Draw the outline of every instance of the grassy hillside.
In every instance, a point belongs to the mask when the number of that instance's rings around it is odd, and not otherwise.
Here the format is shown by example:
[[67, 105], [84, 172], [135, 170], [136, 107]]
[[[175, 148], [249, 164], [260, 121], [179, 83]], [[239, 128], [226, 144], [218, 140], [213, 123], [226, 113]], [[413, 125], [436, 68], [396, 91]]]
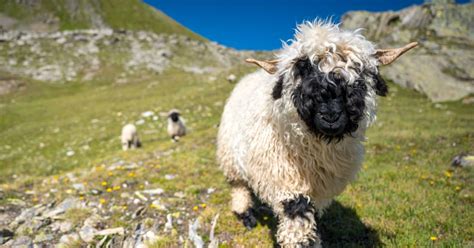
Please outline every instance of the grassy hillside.
[[[126, 236], [132, 236], [138, 222], [156, 231], [155, 248], [181, 245], [190, 247], [191, 243], [187, 240], [188, 224], [199, 218], [201, 225], [199, 233], [207, 243], [212, 219], [219, 214], [215, 233], [222, 247], [252, 246], [267, 247], [272, 245], [276, 222], [268, 213], [261, 216], [259, 227], [248, 232], [229, 210], [229, 188], [215, 162], [215, 137], [223, 105], [233, 86], [224, 80], [231, 71], [240, 77], [255, 68], [244, 66], [217, 74], [215, 80], [206, 75], [191, 74], [171, 69], [160, 75], [145, 75], [134, 83], [120, 85], [104, 82], [51, 85], [32, 82], [27, 89], [1, 98], [0, 141], [0, 202], [6, 209], [23, 209], [38, 204], [58, 203], [72, 197], [91, 207], [69, 209], [63, 217], [74, 222], [73, 233], [81, 229], [83, 221], [96, 211], [103, 217], [103, 228], [126, 227]], [[378, 121], [368, 134], [367, 158], [359, 177], [335, 202], [320, 221], [319, 228], [324, 243], [330, 247], [372, 247], [384, 245], [391, 247], [419, 246], [460, 247], [471, 245], [474, 234], [472, 227], [474, 206], [473, 168], [453, 169], [448, 165], [453, 156], [464, 151], [473, 152], [474, 134], [472, 128], [474, 108], [458, 103], [434, 104], [420, 94], [392, 85], [390, 96], [381, 99]], [[166, 136], [164, 116], [155, 120], [141, 117], [142, 112], [152, 110], [158, 116], [172, 108], [180, 108], [190, 128], [190, 133], [178, 143], [174, 143]], [[126, 152], [121, 151], [118, 137], [122, 124], [144, 119], [146, 123], [138, 126], [144, 145], [143, 149]], [[52, 232], [47, 225], [38, 231], [22, 228], [16, 235], [28, 235], [33, 238]], [[162, 188], [165, 193], [143, 199], [135, 193], [154, 188]], [[166, 215], [173, 216], [173, 229], [165, 229]], [[144, 206], [146, 211], [138, 217], [133, 214]], [[55, 234], [52, 244], [64, 234]], [[75, 189], [75, 184], [83, 185], [84, 189]], [[74, 155], [67, 157], [67, 151], [74, 151]]]
[[68, 0], [44, 0], [40, 1], [0, 1], [0, 13], [15, 20], [15, 23], [10, 25], [7, 29], [25, 29], [35, 31], [43, 29], [47, 31], [84, 29], [109, 27], [115, 29], [139, 30], [150, 31], [158, 33], [179, 34], [202, 40], [203, 38], [178, 23], [160, 11], [144, 3], [140, 0], [86, 0], [82, 1]]
[[[176, 35], [158, 35], [148, 32], [89, 32], [81, 31], [39, 36], [29, 33], [9, 38], [0, 44], [0, 165], [0, 245], [13, 246], [29, 242], [48, 247], [60, 243], [66, 247], [85, 247], [85, 240], [96, 247], [132, 246], [142, 242], [153, 247], [193, 247], [189, 236], [190, 224], [200, 222], [196, 231], [207, 246], [211, 241], [212, 222], [218, 217], [214, 232], [220, 247], [269, 247], [273, 245], [277, 221], [267, 209], [260, 207], [259, 224], [255, 230], [247, 231], [229, 210], [230, 190], [215, 161], [215, 142], [222, 108], [234, 85], [227, 82], [226, 77], [231, 73], [240, 78], [256, 68], [241, 63], [245, 57], [266, 55], [237, 51]], [[468, 247], [473, 245], [474, 199], [474, 168], [453, 168], [449, 165], [452, 158], [462, 152], [474, 153], [474, 107], [457, 102], [434, 104], [420, 94], [391, 84], [389, 97], [381, 98], [378, 120], [368, 133], [365, 162], [357, 180], [351, 184], [318, 221], [318, 230], [326, 247]], [[0, 2], [0, 21], [10, 20], [10, 28], [42, 27], [46, 30], [72, 30], [107, 26], [115, 29], [146, 30], [161, 33], [183, 34], [199, 38], [163, 14], [136, 0], [119, 1], [26, 0]], [[166, 112], [173, 108], [181, 109], [190, 133], [174, 144], [166, 134]], [[120, 129], [127, 123], [136, 123], [144, 148], [123, 152], [119, 141]], [[91, 231], [123, 227], [124, 233], [87, 236]], [[10, 91], [1, 90], [6, 85], [17, 87]], [[148, 111], [154, 112], [150, 118], [141, 115]], [[38, 17], [31, 13], [44, 13]]]

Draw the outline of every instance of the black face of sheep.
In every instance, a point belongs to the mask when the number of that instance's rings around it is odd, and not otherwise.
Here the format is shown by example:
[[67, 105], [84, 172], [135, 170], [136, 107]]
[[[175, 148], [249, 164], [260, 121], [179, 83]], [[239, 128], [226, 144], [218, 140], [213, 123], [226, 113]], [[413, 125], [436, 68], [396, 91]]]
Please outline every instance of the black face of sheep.
[[[349, 134], [358, 129], [358, 122], [362, 119], [365, 106], [365, 99], [367, 92], [367, 88], [366, 83], [359, 80], [351, 84], [346, 81], [338, 73], [333, 71], [328, 74], [323, 73], [306, 58], [301, 58], [294, 65], [294, 80], [302, 82], [295, 89], [292, 94], [293, 102], [299, 115], [311, 131], [317, 135], [328, 141], [342, 139], [345, 134]], [[381, 77], [377, 77], [379, 80], [377, 84], [386, 94], [387, 88]], [[274, 92], [278, 89], [274, 89]]]
[[169, 114], [169, 119], [170, 117], [173, 122], [178, 122], [179, 118], [179, 113], [177, 112], [171, 112], [173, 113]]

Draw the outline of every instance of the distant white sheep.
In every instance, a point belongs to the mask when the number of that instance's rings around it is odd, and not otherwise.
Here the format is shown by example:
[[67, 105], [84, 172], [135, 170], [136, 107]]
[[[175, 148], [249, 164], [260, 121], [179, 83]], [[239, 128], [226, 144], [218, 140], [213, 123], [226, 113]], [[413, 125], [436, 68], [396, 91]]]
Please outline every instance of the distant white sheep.
[[141, 147], [141, 142], [138, 136], [136, 127], [132, 124], [126, 124], [122, 129], [121, 135], [121, 139], [122, 149], [125, 151], [129, 149], [133, 149]]
[[172, 139], [175, 142], [179, 140], [179, 138], [186, 135], [186, 129], [185, 122], [181, 116], [178, 110], [174, 109], [169, 112], [168, 117], [168, 123], [167, 130], [169, 135]]
[[237, 78], [234, 74], [230, 74], [227, 78], [227, 81], [231, 83], [235, 82]]

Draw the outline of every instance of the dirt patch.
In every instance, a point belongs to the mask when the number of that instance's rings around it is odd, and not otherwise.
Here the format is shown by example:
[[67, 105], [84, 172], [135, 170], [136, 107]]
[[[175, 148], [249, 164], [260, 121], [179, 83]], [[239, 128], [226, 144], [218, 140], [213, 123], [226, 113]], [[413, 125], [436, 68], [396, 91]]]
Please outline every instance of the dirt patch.
[[16, 79], [4, 79], [0, 78], [0, 96], [1, 96], [15, 92], [22, 90], [24, 90], [26, 87], [26, 83], [23, 81]]

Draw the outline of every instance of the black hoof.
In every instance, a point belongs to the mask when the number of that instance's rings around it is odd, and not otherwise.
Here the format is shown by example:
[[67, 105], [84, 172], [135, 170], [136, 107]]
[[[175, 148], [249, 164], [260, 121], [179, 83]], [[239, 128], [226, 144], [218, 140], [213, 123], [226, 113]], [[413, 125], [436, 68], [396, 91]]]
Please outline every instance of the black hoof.
[[289, 200], [284, 201], [283, 203], [284, 209], [284, 213], [292, 219], [296, 218], [297, 217], [306, 218], [306, 212], [310, 212], [314, 213], [314, 207], [313, 207], [311, 202], [305, 197], [303, 195], [299, 195], [297, 198]]
[[247, 229], [250, 230], [256, 227], [257, 225], [257, 221], [254, 215], [253, 210], [254, 209], [250, 208], [248, 210], [243, 213], [239, 214], [236, 214], [237, 216], [242, 222]]

